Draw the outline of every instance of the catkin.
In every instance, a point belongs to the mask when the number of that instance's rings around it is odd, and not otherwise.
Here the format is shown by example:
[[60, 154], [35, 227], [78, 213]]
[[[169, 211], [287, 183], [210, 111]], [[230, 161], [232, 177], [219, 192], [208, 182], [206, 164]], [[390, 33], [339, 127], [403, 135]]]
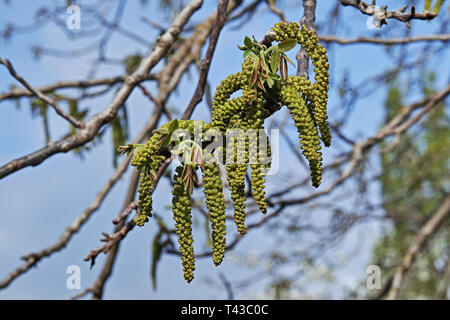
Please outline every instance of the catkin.
[[214, 157], [210, 155], [205, 161], [202, 179], [206, 204], [209, 211], [212, 231], [212, 239], [213, 261], [217, 267], [223, 260], [226, 247], [226, 236], [225, 209], [223, 187], [218, 165]]
[[[214, 94], [212, 103], [211, 122], [206, 124], [202, 121], [180, 120], [171, 123], [177, 128], [186, 130], [192, 138], [178, 150], [184, 158], [189, 160], [176, 169], [173, 187], [173, 212], [185, 279], [189, 282], [193, 280], [195, 266], [192, 229], [191, 204], [191, 194], [196, 177], [197, 168], [201, 166], [204, 197], [209, 213], [212, 232], [212, 253], [214, 265], [219, 265], [223, 260], [226, 247], [226, 232], [225, 201], [222, 182], [219, 170], [219, 164], [225, 164], [228, 182], [234, 209], [233, 217], [239, 233], [244, 234], [248, 231], [245, 222], [245, 178], [249, 164], [251, 169], [250, 181], [253, 197], [263, 215], [268, 211], [265, 189], [266, 175], [271, 165], [272, 153], [268, 137], [264, 132], [264, 120], [280, 109], [283, 105], [287, 106], [296, 126], [303, 156], [308, 160], [313, 186], [318, 187], [321, 181], [322, 171], [321, 141], [328, 147], [331, 142], [331, 135], [328, 123], [327, 108], [329, 84], [329, 66], [326, 49], [322, 47], [316, 34], [295, 22], [279, 22], [272, 29], [276, 41], [281, 42], [290, 39], [295, 39], [307, 53], [313, 64], [315, 76], [313, 81], [296, 76], [286, 76], [287, 70], [281, 77], [273, 74], [277, 71], [270, 62], [270, 71], [265, 66], [269, 63], [265, 60], [278, 56], [261, 51], [257, 60], [247, 47], [246, 57], [243, 61], [241, 71], [231, 74], [221, 81]], [[166, 156], [161, 147], [163, 143], [166, 148], [176, 147], [179, 142], [167, 138], [174, 129], [165, 123], [145, 144], [134, 147], [134, 155], [130, 163], [140, 171], [139, 196], [139, 210], [135, 219], [136, 225], [143, 226], [151, 215], [152, 209], [152, 194], [155, 186], [157, 173]], [[216, 139], [234, 136], [226, 147], [221, 146], [216, 149], [219, 160], [214, 157], [213, 153], [205, 152], [205, 147]], [[253, 51], [267, 49], [253, 42]], [[284, 56], [280, 61], [280, 67], [286, 63]], [[237, 91], [241, 91], [241, 95], [231, 98]], [[213, 135], [208, 129], [216, 130]], [[254, 63], [260, 61], [256, 69]]]
[[318, 132], [313, 120], [307, 108], [304, 100], [300, 96], [293, 86], [284, 86], [280, 93], [280, 98], [283, 102], [288, 107], [297, 128], [301, 145], [302, 153], [308, 160], [311, 173], [311, 177], [313, 186], [318, 187], [321, 181], [322, 169], [321, 165], [322, 161], [322, 155], [320, 151], [321, 147]]
[[139, 195], [139, 213], [135, 218], [136, 225], [143, 226], [148, 220], [148, 218], [152, 216], [152, 195], [154, 187], [154, 176], [153, 178], [150, 172], [157, 173], [161, 163], [165, 160], [164, 156], [158, 154], [158, 142], [162, 136], [156, 132], [146, 143], [146, 144], [136, 149], [133, 157], [131, 161], [131, 164], [140, 170], [140, 179], [138, 191]]
[[182, 264], [185, 278], [187, 282], [191, 282], [194, 278], [195, 262], [193, 242], [191, 208], [191, 199], [181, 180], [181, 176], [183, 169], [182, 165], [176, 169], [176, 172], [174, 178], [172, 206], [173, 215], [175, 222], [176, 232], [178, 236], [179, 249], [181, 254]]

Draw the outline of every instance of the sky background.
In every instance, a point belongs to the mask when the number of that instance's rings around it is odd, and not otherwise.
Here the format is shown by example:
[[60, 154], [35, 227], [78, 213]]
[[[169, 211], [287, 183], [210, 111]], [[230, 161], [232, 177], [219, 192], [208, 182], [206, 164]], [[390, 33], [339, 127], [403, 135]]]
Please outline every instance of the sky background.
[[[71, 153], [54, 155], [37, 167], [28, 167], [0, 180], [0, 278], [4, 278], [7, 274], [22, 263], [21, 256], [49, 246], [58, 240], [62, 230], [88, 206], [113, 172], [111, 134], [108, 129], [103, 139], [83, 160]], [[220, 271], [232, 281], [246, 278], [257, 270], [235, 263], [234, 252], [227, 252], [226, 258], [219, 268], [215, 268], [210, 258], [197, 261], [196, 278], [189, 286], [183, 279], [179, 257], [164, 255], [158, 269], [158, 290], [152, 291], [150, 278], [151, 242], [155, 229], [150, 222], [143, 228], [136, 228], [123, 240], [112, 278], [106, 284], [105, 299], [208, 299], [227, 298], [223, 287], [208, 286], [208, 278], [217, 280]], [[5, 290], [0, 290], [0, 299], [67, 299], [80, 291], [66, 288], [66, 267], [77, 264], [81, 269], [81, 284], [83, 288], [92, 284], [100, 272], [105, 256], [99, 256], [93, 269], [83, 259], [90, 250], [100, 245], [101, 232], [110, 232], [113, 226], [111, 221], [120, 210], [129, 180], [130, 168], [124, 177], [118, 182], [101, 207], [64, 250], [40, 262], [38, 266], [17, 279]], [[10, 59], [18, 73], [36, 87], [60, 80], [84, 79], [97, 55], [96, 51], [77, 59], [42, 56], [39, 60], [34, 59], [30, 48], [35, 45], [64, 50], [81, 48], [92, 43], [93, 39], [74, 40], [67, 37], [60, 27], [51, 23], [41, 28], [15, 34], [10, 41], [0, 42], [0, 57]], [[28, 99], [23, 99], [20, 108], [12, 101], [0, 101], [0, 165], [42, 147], [45, 143], [41, 119], [31, 115]], [[254, 35], [258, 40], [279, 19], [261, 6], [254, 16], [254, 21], [238, 29], [239, 23], [233, 22], [222, 31], [210, 70], [209, 80], [213, 88], [227, 75], [240, 69], [243, 54], [235, 46], [242, 43], [245, 35]], [[335, 46], [330, 57], [332, 84], [342, 79], [346, 71], [350, 72], [352, 84], [356, 84], [390, 66], [395, 66], [382, 47], [363, 45]], [[371, 258], [371, 248], [379, 230], [379, 225], [370, 224], [348, 235], [343, 243], [330, 257], [341, 257], [345, 262], [330, 290], [337, 290], [338, 285], [351, 288], [361, 282]], [[384, 90], [381, 85], [371, 94], [361, 99], [343, 131], [356, 140], [373, 135], [379, 127], [383, 117]], [[136, 1], [128, 1], [120, 24], [153, 42], [158, 33], [140, 20], [144, 16], [167, 27], [169, 19], [160, 13], [158, 1], [150, 1], [145, 8]], [[337, 35], [342, 37], [373, 36], [381, 32], [389, 36], [403, 36], [405, 26], [392, 20], [381, 30], [369, 30], [366, 25], [367, 18], [353, 8], [345, 7], [341, 9], [346, 27], [338, 30]], [[46, 1], [14, 0], [9, 6], [0, 0], [0, 31], [9, 23], [19, 26], [26, 26], [33, 22], [36, 10], [43, 4], [50, 7], [62, 1]], [[153, 106], [139, 92], [135, 92], [127, 102], [131, 138], [135, 136], [152, 111]], [[132, 53], [147, 54], [148, 47], [115, 34], [107, 46], [108, 57], [122, 59]], [[190, 74], [183, 77], [178, 91], [172, 95], [167, 107], [183, 111], [193, 92], [199, 74], [192, 67]], [[271, 243], [266, 230], [262, 229], [248, 234], [238, 247], [238, 251], [250, 255], [259, 252]], [[437, 60], [431, 61], [430, 68], [437, 70], [437, 89], [449, 82], [450, 58], [448, 49]], [[170, 213], [166, 208], [170, 201], [168, 183], [163, 181], [154, 194], [155, 211], [170, 219]], [[68, 132], [68, 124], [50, 109], [49, 114], [51, 138], [55, 140]], [[113, 95], [113, 89], [110, 94], [84, 102], [81, 108], [88, 107], [90, 116], [104, 108]], [[278, 178], [289, 176], [289, 170], [295, 170], [295, 156], [288, 151], [282, 154]], [[286, 1], [279, 1], [289, 20], [298, 21], [303, 14], [300, 1], [288, 1], [294, 5], [286, 6]], [[436, 33], [438, 22], [413, 21], [412, 35]], [[324, 26], [334, 1], [319, 0], [316, 14], [318, 25]], [[240, 293], [237, 298], [264, 297], [261, 293], [267, 284], [263, 281]], [[101, 65], [96, 77], [105, 77], [123, 74], [123, 66]], [[190, 21], [201, 21], [208, 16], [216, 5], [216, 1], [207, 1]], [[17, 84], [2, 65], [0, 69], [0, 92], [8, 91], [11, 84]], [[340, 113], [335, 87], [332, 87], [330, 102], [330, 119]], [[193, 114], [193, 119], [208, 120], [208, 109], [203, 101]], [[95, 1], [77, 1], [81, 6], [81, 31], [89, 26], [89, 22], [83, 20], [83, 6]], [[391, 8], [401, 7], [406, 1], [382, 1]], [[332, 147], [324, 156], [326, 162], [331, 162], [335, 154]], [[155, 85], [150, 83], [146, 86], [155, 94]], [[193, 237], [200, 240], [203, 235], [199, 230]], [[406, 102], [414, 101], [417, 96], [411, 95]], [[202, 241], [198, 241], [198, 251], [202, 251]], [[378, 190], [373, 190], [373, 197], [379, 197]], [[422, 46], [412, 44], [411, 51]], [[296, 137], [292, 123], [289, 128]], [[281, 142], [280, 150], [286, 145]], [[351, 251], [353, 258], [347, 257]]]

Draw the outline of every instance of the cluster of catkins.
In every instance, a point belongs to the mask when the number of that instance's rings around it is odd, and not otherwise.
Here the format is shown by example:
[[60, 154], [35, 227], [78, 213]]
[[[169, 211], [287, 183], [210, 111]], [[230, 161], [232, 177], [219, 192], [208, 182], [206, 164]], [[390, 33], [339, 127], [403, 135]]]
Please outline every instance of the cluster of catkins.
[[[274, 101], [288, 108], [298, 131], [302, 152], [309, 162], [313, 187], [318, 187], [321, 180], [322, 166], [321, 140], [325, 146], [330, 146], [331, 136], [327, 121], [327, 96], [329, 80], [327, 51], [318, 43], [317, 35], [296, 23], [280, 23], [276, 24], [272, 29], [276, 41], [280, 42], [289, 39], [295, 39], [309, 55], [314, 66], [315, 82], [297, 76], [281, 77], [269, 88], [266, 84], [265, 91], [252, 84], [255, 55], [248, 55], [243, 62], [242, 70], [225, 78], [216, 89], [213, 100], [211, 122], [205, 125], [203, 130], [213, 128], [225, 136], [230, 130], [239, 129], [264, 130], [264, 120], [274, 112]], [[200, 167], [202, 174], [202, 182], [206, 204], [211, 220], [213, 260], [216, 266], [222, 262], [226, 246], [226, 229], [225, 202], [222, 179], [219, 168], [221, 164], [225, 165], [228, 183], [234, 208], [234, 219], [237, 229], [243, 236], [247, 231], [245, 224], [245, 175], [250, 165], [252, 194], [262, 213], [266, 213], [267, 205], [264, 188], [265, 177], [270, 167], [271, 152], [268, 137], [259, 135], [257, 140], [239, 136], [235, 137], [236, 143], [226, 147], [218, 147], [216, 155], [205, 153], [201, 158], [201, 163], [186, 163], [177, 168], [174, 178], [172, 207], [177, 232], [185, 279], [189, 282], [193, 279], [195, 266], [192, 231], [191, 206], [191, 191], [187, 186], [186, 179], [196, 178], [196, 172]], [[141, 226], [151, 217], [152, 205], [152, 194], [157, 178], [157, 172], [165, 158], [161, 142], [164, 138], [164, 134], [157, 130], [146, 143], [135, 148], [131, 164], [140, 170], [139, 201], [139, 211], [135, 219], [136, 225]], [[194, 133], [194, 120], [178, 120], [179, 127]], [[267, 146], [267, 152], [260, 152], [259, 145]], [[240, 97], [230, 97], [239, 90], [243, 93]], [[255, 146], [256, 154], [248, 153]], [[244, 146], [241, 153], [238, 149], [239, 145]], [[227, 161], [232, 158], [236, 161]], [[189, 178], [184, 171], [189, 173]]]

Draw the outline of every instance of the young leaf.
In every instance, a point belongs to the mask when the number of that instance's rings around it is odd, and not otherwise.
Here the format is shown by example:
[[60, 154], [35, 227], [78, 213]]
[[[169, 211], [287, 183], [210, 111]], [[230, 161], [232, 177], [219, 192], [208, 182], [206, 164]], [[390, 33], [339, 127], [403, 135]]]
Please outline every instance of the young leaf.
[[280, 80], [281, 78], [279, 75], [272, 72], [269, 72], [269, 76], [274, 80]]
[[272, 77], [268, 77], [266, 80], [269, 87], [269, 88], [273, 88], [272, 87], [274, 84], [274, 79], [273, 81]]
[[168, 123], [167, 124], [168, 134], [171, 135], [175, 130], [179, 128], [179, 124], [177, 119], [173, 119], [175, 120], [172, 120]]
[[245, 46], [249, 49], [253, 48], [254, 45], [253, 44], [252, 40], [247, 36], [245, 36], [244, 41]]
[[283, 41], [278, 44], [279, 49], [283, 52], [286, 52], [294, 48], [297, 44], [297, 40], [289, 38]]
[[272, 46], [268, 48], [265, 52], [265, 54], [269, 54], [271, 52], [275, 50], [278, 50], [279, 49], [277, 45], [272, 45]]
[[163, 136], [159, 143], [162, 146], [160, 147], [165, 147], [169, 145], [172, 141], [172, 133], [176, 130], [178, 129], [179, 125], [177, 118], [167, 123], [166, 128], [161, 128], [164, 129], [162, 134]]
[[134, 72], [138, 67], [142, 60], [142, 56], [139, 54], [132, 54], [134, 55], [130, 55], [123, 60], [123, 63], [125, 67], [127, 73], [130, 74]]
[[167, 128], [161, 127], [163, 128], [160, 128], [156, 130], [153, 131], [153, 133], [156, 133], [164, 135], [169, 133], [169, 130]]
[[278, 48], [272, 53], [272, 55], [270, 61], [270, 68], [273, 73], [276, 73], [278, 69], [278, 67], [280, 60], [281, 54]]

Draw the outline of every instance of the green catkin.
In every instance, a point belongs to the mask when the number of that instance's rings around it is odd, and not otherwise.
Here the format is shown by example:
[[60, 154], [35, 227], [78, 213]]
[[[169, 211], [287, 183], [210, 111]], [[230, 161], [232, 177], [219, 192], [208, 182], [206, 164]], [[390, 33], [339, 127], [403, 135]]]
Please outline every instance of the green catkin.
[[[247, 232], [247, 228], [245, 225], [245, 176], [248, 164], [245, 160], [245, 150], [243, 156], [242, 150], [238, 150], [239, 143], [242, 143], [242, 137], [238, 134], [235, 139], [231, 139], [232, 147], [228, 146], [226, 151], [230, 154], [232, 159], [231, 163], [227, 163], [226, 166], [229, 188], [231, 192], [231, 197], [233, 201], [234, 210], [234, 214], [233, 216], [238, 232], [243, 235]], [[230, 155], [227, 155], [227, 162], [230, 158]]]
[[327, 107], [329, 83], [329, 72], [328, 74], [329, 67], [328, 58], [326, 54], [326, 49], [321, 46], [318, 42], [318, 37], [311, 31], [304, 27], [303, 27], [300, 32], [298, 39], [303, 39], [305, 44], [306, 50], [312, 61], [313, 67], [314, 65], [315, 79], [313, 92], [314, 102], [314, 118], [320, 130], [322, 140], [327, 148], [331, 143], [331, 134], [327, 119]]
[[137, 215], [134, 220], [137, 226], [143, 226], [147, 222], [149, 217], [151, 217], [152, 207], [152, 200], [153, 184], [149, 176], [148, 169], [141, 170], [140, 176], [139, 187], [138, 191], [139, 195], [139, 211], [138, 215]]
[[181, 254], [182, 264], [184, 273], [184, 277], [188, 283], [192, 281], [194, 277], [195, 263], [192, 229], [191, 204], [191, 198], [188, 192], [185, 188], [181, 179], [181, 175], [184, 168], [180, 165], [176, 170], [172, 194], [173, 194], [172, 205], [173, 216], [175, 221], [176, 232], [178, 236], [179, 249]]
[[314, 119], [320, 130], [322, 140], [327, 148], [331, 143], [331, 134], [327, 119], [327, 106], [329, 83], [329, 67], [328, 58], [326, 54], [326, 49], [321, 46], [318, 42], [318, 37], [312, 31], [308, 30], [304, 25], [299, 32], [299, 24], [294, 22], [289, 23], [281, 22], [276, 24], [272, 29], [276, 34], [275, 38], [277, 41], [281, 41], [291, 38], [296, 39], [306, 51], [311, 58], [315, 74], [315, 81], [313, 85], [313, 99]]
[[[239, 119], [237, 128], [240, 129], [236, 138], [236, 146], [231, 150], [235, 150], [233, 156], [236, 163], [231, 164], [227, 164], [226, 168], [228, 173], [228, 180], [234, 207], [234, 220], [239, 232], [243, 235], [248, 231], [245, 225], [245, 176], [250, 160], [250, 156], [257, 158], [257, 154], [253, 155], [249, 154], [250, 150], [258, 152], [257, 145], [249, 145], [252, 144], [257, 144], [258, 141], [250, 138], [245, 135], [245, 129], [258, 129], [262, 126], [263, 120], [262, 114], [263, 98], [261, 94], [257, 94], [254, 90], [249, 91], [252, 103], [247, 103], [244, 107], [244, 116]], [[262, 178], [262, 170], [255, 170], [253, 176], [256, 180], [257, 191], [255, 193], [257, 197], [256, 201], [262, 201], [261, 195], [264, 196], [264, 182]], [[262, 212], [265, 209], [262, 205]], [[243, 146], [243, 150], [238, 147]]]
[[303, 155], [308, 159], [311, 173], [311, 177], [313, 186], [318, 187], [321, 181], [322, 169], [321, 165], [322, 161], [322, 155], [320, 151], [320, 142], [317, 129], [303, 99], [293, 86], [283, 86], [283, 87], [280, 93], [280, 100], [288, 107], [293, 118], [298, 131]]
[[223, 191], [223, 187], [218, 165], [214, 157], [210, 155], [205, 161], [204, 168], [202, 169], [203, 173], [203, 177], [202, 179], [206, 203], [209, 212], [212, 230], [212, 241], [213, 261], [216, 266], [220, 265], [224, 257], [226, 246], [226, 229], [225, 202]]
[[[252, 170], [251, 173], [251, 181], [253, 196], [260, 210], [263, 214], [267, 214], [267, 202], [265, 194], [265, 184], [266, 180], [265, 177], [270, 167], [270, 163], [266, 163], [267, 158], [270, 157], [270, 145], [266, 136], [260, 137], [258, 131], [258, 141], [257, 162], [250, 165]], [[260, 149], [260, 144], [263, 144], [266, 148], [265, 154], [262, 153]], [[260, 138], [265, 139], [265, 143], [261, 142]], [[259, 129], [264, 130], [263, 125]]]
[[254, 56], [248, 56], [244, 61], [242, 65], [241, 87], [242, 91], [242, 96], [245, 102], [250, 105], [254, 103], [252, 102], [256, 99], [257, 93], [254, 87], [251, 86], [251, 78], [253, 71], [253, 66]]
[[223, 105], [218, 107], [212, 116], [211, 127], [219, 129], [224, 134], [230, 126], [231, 119], [237, 114], [241, 114], [244, 108], [245, 103], [243, 97], [237, 97], [239, 98], [234, 98], [225, 102]]
[[238, 232], [243, 235], [247, 233], [247, 228], [245, 225], [245, 176], [247, 165], [245, 164], [227, 164], [226, 167], [228, 175], [228, 179], [229, 187], [231, 191], [231, 197], [233, 201], [234, 210], [234, 214], [233, 216]]
[[260, 210], [263, 214], [267, 214], [267, 201], [265, 195], [265, 166], [259, 163], [255, 164], [251, 164], [251, 178], [252, 184], [253, 196]]
[[[201, 121], [185, 120], [177, 120], [178, 128], [187, 130], [196, 144], [194, 149], [189, 150], [189, 142], [180, 149], [185, 157], [200, 163], [186, 163], [176, 169], [173, 188], [173, 212], [185, 279], [189, 282], [193, 280], [195, 266], [193, 245], [190, 190], [193, 181], [188, 181], [188, 176], [182, 176], [185, 166], [192, 166], [194, 171], [201, 165], [205, 201], [209, 212], [212, 231], [213, 264], [218, 265], [223, 261], [226, 245], [226, 232], [225, 201], [218, 163], [226, 165], [228, 183], [234, 208], [234, 220], [238, 230], [243, 236], [247, 231], [245, 224], [245, 177], [249, 164], [251, 169], [250, 177], [253, 197], [263, 215], [268, 211], [265, 190], [266, 175], [270, 168], [272, 155], [268, 135], [259, 136], [259, 130], [264, 130], [264, 121], [283, 105], [287, 106], [294, 121], [299, 136], [302, 152], [309, 162], [312, 184], [317, 188], [321, 182], [322, 168], [321, 139], [326, 147], [331, 144], [331, 135], [328, 123], [327, 112], [329, 81], [329, 66], [326, 49], [322, 47], [316, 34], [294, 22], [279, 22], [272, 29], [278, 42], [295, 38], [311, 59], [315, 75], [314, 82], [297, 76], [290, 76], [281, 79], [269, 74], [254, 74], [254, 53], [248, 55], [243, 61], [241, 71], [230, 75], [220, 82], [213, 96], [211, 122], [206, 124]], [[157, 130], [145, 144], [135, 147], [131, 164], [140, 171], [139, 195], [139, 210], [135, 220], [138, 226], [144, 225], [152, 215], [152, 195], [156, 179], [155, 175], [166, 158], [162, 154], [161, 146], [164, 140], [169, 148], [178, 143], [174, 140], [165, 140], [164, 132], [174, 129], [167, 124], [160, 127], [168, 130]], [[202, 157], [197, 154], [199, 145], [202, 149], [214, 142], [211, 134], [209, 141], [204, 135], [209, 129], [213, 129], [223, 137], [230, 134], [230, 130], [238, 133], [232, 140], [232, 145], [217, 147], [218, 160], [211, 154], [204, 152]], [[242, 134], [242, 130], [255, 129], [257, 138], [252, 134]], [[240, 89], [242, 95], [234, 98], [230, 97]], [[259, 77], [257, 84], [251, 82], [254, 75]], [[261, 150], [260, 145], [265, 146], [265, 150]]]
[[131, 161], [131, 164], [140, 170], [140, 180], [138, 192], [139, 194], [139, 212], [135, 219], [136, 225], [143, 226], [148, 220], [148, 218], [152, 216], [152, 195], [154, 187], [154, 182], [151, 177], [150, 170], [157, 172], [161, 164], [165, 159], [165, 157], [157, 154], [159, 150], [158, 142], [162, 136], [156, 132], [146, 143], [146, 144], [136, 149], [135, 153]]
[[265, 195], [265, 175], [266, 173], [265, 166], [261, 161], [261, 157], [258, 143], [259, 131], [264, 129], [263, 124], [263, 98], [260, 93], [255, 100], [255, 103], [246, 107], [246, 119], [248, 119], [245, 126], [248, 129], [254, 129], [255, 135], [246, 141], [246, 147], [248, 151], [255, 154], [250, 154], [250, 158], [249, 158], [251, 170], [251, 185], [253, 193], [253, 196], [260, 210], [264, 215], [267, 211], [267, 203]]
[[241, 88], [243, 84], [242, 79], [242, 72], [237, 72], [239, 73], [231, 74], [221, 81], [218, 87], [217, 87], [213, 97], [212, 112], [214, 118], [214, 112], [217, 111], [217, 108], [228, 100], [233, 93], [237, 91]]

